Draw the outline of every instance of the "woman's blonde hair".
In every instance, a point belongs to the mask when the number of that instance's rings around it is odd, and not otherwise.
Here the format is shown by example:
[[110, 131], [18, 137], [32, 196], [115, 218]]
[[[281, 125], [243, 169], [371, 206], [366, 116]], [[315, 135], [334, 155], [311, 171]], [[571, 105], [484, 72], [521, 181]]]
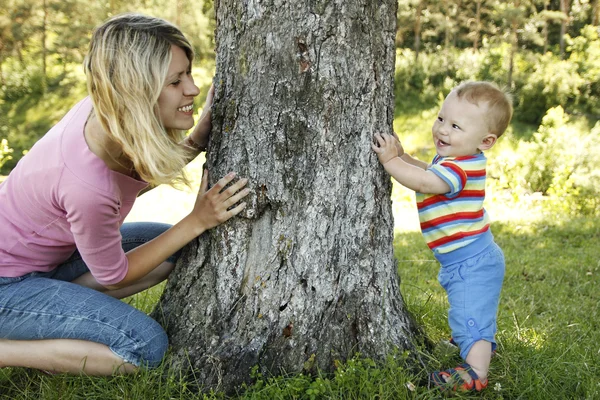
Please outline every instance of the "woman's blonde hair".
[[157, 102], [165, 81], [172, 55], [170, 46], [174, 45], [183, 49], [191, 63], [194, 55], [191, 45], [178, 28], [163, 19], [137, 14], [123, 14], [111, 18], [94, 30], [87, 55], [84, 61], [88, 92], [94, 104], [94, 111], [100, 123], [111, 139], [120, 145], [125, 156], [130, 159], [138, 175], [150, 184], [188, 182], [182, 170], [190, 157], [189, 151], [176, 144], [182, 139], [183, 131], [165, 128], [160, 120]]

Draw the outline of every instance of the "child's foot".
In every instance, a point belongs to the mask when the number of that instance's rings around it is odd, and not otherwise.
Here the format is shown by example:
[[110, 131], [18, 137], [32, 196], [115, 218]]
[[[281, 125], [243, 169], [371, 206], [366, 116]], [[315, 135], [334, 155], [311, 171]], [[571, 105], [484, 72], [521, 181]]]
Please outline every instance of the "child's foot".
[[436, 387], [443, 391], [447, 390], [456, 391], [481, 391], [487, 387], [488, 383], [487, 378], [482, 381], [469, 364], [464, 363], [456, 367], [443, 371], [436, 371], [430, 374], [429, 379], [429, 387]]

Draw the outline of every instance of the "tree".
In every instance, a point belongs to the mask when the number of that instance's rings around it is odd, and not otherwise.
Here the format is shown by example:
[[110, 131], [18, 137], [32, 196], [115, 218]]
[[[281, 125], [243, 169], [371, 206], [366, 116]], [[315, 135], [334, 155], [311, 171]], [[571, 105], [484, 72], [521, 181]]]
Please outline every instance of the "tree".
[[41, 44], [42, 78], [42, 92], [45, 93], [47, 89], [47, 59], [48, 51], [46, 42], [48, 26], [48, 5], [46, 0], [43, 0], [42, 5], [42, 21], [40, 29], [41, 31]]
[[419, 332], [406, 311], [401, 295], [392, 246], [393, 226], [390, 197], [391, 183], [370, 148], [373, 132], [391, 132], [394, 112], [393, 85], [397, 0], [341, 0], [330, 2], [301, 2], [281, 0], [270, 4], [221, 0], [215, 2], [217, 59], [215, 104], [213, 108], [213, 129], [207, 161], [212, 183], [231, 170], [249, 178], [253, 191], [244, 214], [206, 233], [186, 247], [153, 315], [164, 323], [172, 345], [172, 362], [179, 367], [193, 366], [195, 378], [205, 386], [230, 391], [249, 380], [254, 365], [264, 374], [295, 373], [316, 369], [331, 371], [337, 360], [343, 361], [357, 353], [380, 361], [397, 350], [413, 350]]
[[560, 0], [560, 11], [565, 15], [561, 22], [560, 37], [559, 41], [560, 49], [560, 55], [564, 60], [565, 54], [565, 37], [567, 33], [567, 27], [569, 20], [570, 4], [570, 0]]
[[482, 0], [475, 0], [476, 6], [475, 16], [473, 22], [472, 36], [473, 38], [473, 46], [474, 50], [478, 50], [479, 46], [481, 27], [481, 10]]
[[424, 6], [424, 0], [419, 0], [417, 5], [417, 9], [415, 14], [414, 31], [414, 43], [415, 59], [417, 63], [421, 45], [422, 18], [422, 14]]

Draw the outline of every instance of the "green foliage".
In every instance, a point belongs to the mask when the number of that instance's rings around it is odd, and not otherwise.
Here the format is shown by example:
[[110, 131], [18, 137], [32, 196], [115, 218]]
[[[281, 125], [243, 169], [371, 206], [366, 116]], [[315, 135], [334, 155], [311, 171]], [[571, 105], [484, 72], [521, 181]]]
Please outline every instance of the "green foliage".
[[[5, 63], [5, 70], [11, 78], [0, 91], [0, 136], [6, 138], [14, 149], [13, 159], [0, 166], [0, 174], [8, 174], [24, 153], [56, 123], [74, 104], [85, 96], [85, 84], [81, 70], [72, 66], [48, 68], [46, 79], [35, 66], [24, 68], [15, 59]], [[43, 89], [45, 80], [47, 90]]]
[[553, 107], [560, 106], [564, 108], [574, 105], [579, 97], [579, 89], [585, 81], [578, 75], [577, 65], [569, 61], [561, 60], [549, 53], [539, 56], [530, 55], [528, 60], [522, 60], [523, 63], [530, 64], [521, 69], [529, 71], [519, 78], [518, 101], [518, 107], [516, 111], [516, 117], [524, 122], [539, 123], [546, 110]]
[[485, 47], [485, 56], [481, 61], [481, 63], [477, 73], [477, 80], [493, 81], [502, 84], [499, 81], [503, 80], [508, 74], [506, 63], [507, 55], [510, 49], [510, 45], [507, 43], [503, 43], [497, 46]]
[[408, 107], [420, 107], [435, 105], [439, 102], [440, 93], [444, 96], [460, 81], [477, 79], [477, 72], [486, 55], [470, 50], [459, 51], [455, 49], [439, 50], [444, 53], [444, 58], [435, 53], [423, 53], [419, 55], [419, 59], [415, 62], [415, 53], [409, 49], [397, 49], [396, 56], [395, 87], [397, 106], [396, 111], [403, 111]]
[[571, 46], [569, 47], [570, 53], [569, 61], [577, 65], [577, 71], [583, 81], [579, 88], [580, 94], [578, 101], [578, 108], [581, 112], [591, 114], [597, 117], [600, 117], [600, 79], [597, 78], [600, 76], [600, 43], [598, 27], [587, 25], [582, 28], [580, 36], [573, 37]]
[[[522, 50], [516, 55], [513, 75], [514, 85], [511, 89], [513, 95], [515, 110], [515, 119], [525, 123], [538, 125], [549, 108], [560, 106], [572, 113], [582, 113], [594, 118], [600, 118], [600, 41], [596, 27], [586, 26], [581, 30], [581, 35], [574, 38], [570, 47], [570, 57], [565, 60], [549, 52], [545, 54]], [[441, 49], [428, 53], [421, 52], [416, 62], [414, 50], [403, 48], [397, 50], [395, 84], [397, 104], [397, 111], [405, 109], [412, 104], [424, 105], [436, 103], [440, 93], [445, 94], [460, 81], [477, 79], [492, 81], [503, 87], [507, 85], [508, 69], [508, 60], [511, 49], [510, 43], [487, 42], [478, 52], [471, 49], [459, 50], [455, 48]]]
[[12, 154], [14, 150], [8, 146], [8, 141], [4, 138], [0, 140], [0, 170], [4, 164], [8, 161], [12, 159], [11, 153]]
[[587, 130], [585, 125], [570, 123], [569, 118], [560, 105], [549, 110], [531, 141], [520, 141], [513, 152], [506, 149], [495, 157], [490, 170], [491, 175], [497, 177], [501, 186], [511, 190], [512, 194], [538, 192], [547, 196], [546, 206], [556, 211], [573, 215], [598, 215], [600, 211], [598, 196], [600, 184], [600, 146], [596, 139], [600, 130], [600, 123], [591, 131]]

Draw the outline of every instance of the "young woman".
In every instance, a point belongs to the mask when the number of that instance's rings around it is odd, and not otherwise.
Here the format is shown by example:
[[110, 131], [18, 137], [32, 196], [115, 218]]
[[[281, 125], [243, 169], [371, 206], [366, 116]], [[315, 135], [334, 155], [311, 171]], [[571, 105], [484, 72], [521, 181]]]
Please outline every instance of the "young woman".
[[138, 194], [150, 185], [186, 181], [181, 169], [207, 146], [210, 130], [210, 110], [213, 94], [211, 87], [200, 120], [190, 135], [183, 139], [183, 132], [193, 127], [193, 99], [200, 93], [191, 76], [192, 47], [179, 29], [164, 20], [136, 14], [126, 14], [110, 19], [94, 31], [88, 54], [84, 62], [89, 96], [80, 102], [32, 148], [0, 186], [0, 367], [28, 367], [51, 371], [97, 375], [132, 372], [141, 366], [154, 367], [161, 362], [168, 344], [165, 332], [153, 319], [118, 299], [134, 294], [164, 280], [172, 270], [179, 250], [197, 236], [238, 214], [246, 205], [240, 202], [248, 193], [245, 179], [236, 180], [232, 172], [221, 179], [208, 191], [205, 172], [193, 210], [175, 226], [155, 223], [123, 223]]

